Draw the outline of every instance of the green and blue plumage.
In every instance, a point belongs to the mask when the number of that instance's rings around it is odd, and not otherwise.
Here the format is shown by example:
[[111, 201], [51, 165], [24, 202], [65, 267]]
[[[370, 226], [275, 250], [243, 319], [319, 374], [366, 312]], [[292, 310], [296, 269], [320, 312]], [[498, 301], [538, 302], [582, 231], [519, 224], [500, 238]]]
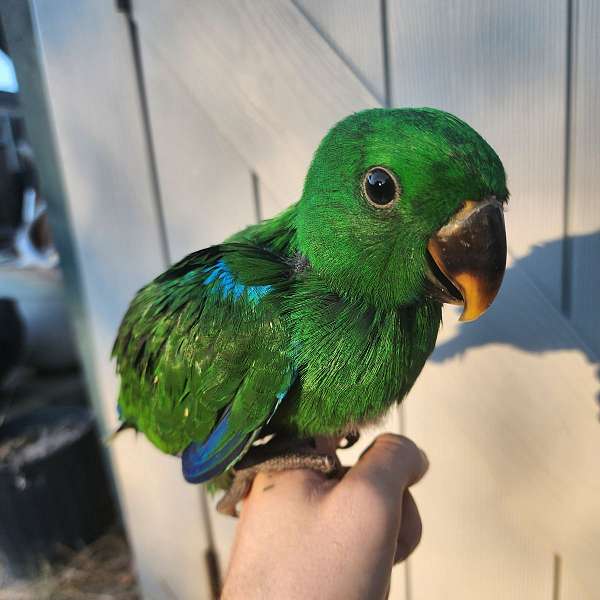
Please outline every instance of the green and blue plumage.
[[[326, 136], [314, 156], [300, 201], [273, 219], [248, 227], [220, 245], [190, 254], [138, 292], [123, 320], [114, 348], [121, 385], [118, 404], [122, 420], [139, 429], [162, 451], [181, 455], [185, 477], [194, 482], [210, 480], [232, 466], [267, 429], [300, 437], [341, 435], [380, 418], [409, 391], [433, 349], [441, 320], [441, 301], [427, 292], [428, 241], [460, 208], [465, 199], [508, 198], [503, 167], [493, 150], [473, 129], [452, 115], [432, 109], [378, 109], [357, 113], [340, 122]], [[382, 208], [369, 202], [364, 190], [364, 174], [377, 165], [392, 173], [399, 192], [393, 203]]]

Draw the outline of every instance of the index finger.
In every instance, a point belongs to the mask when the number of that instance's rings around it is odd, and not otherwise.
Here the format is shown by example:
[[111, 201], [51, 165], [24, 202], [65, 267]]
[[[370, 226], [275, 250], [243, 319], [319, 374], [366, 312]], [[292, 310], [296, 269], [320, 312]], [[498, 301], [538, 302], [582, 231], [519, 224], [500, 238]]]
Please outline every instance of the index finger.
[[400, 501], [406, 488], [414, 484], [422, 478], [426, 472], [429, 464], [425, 453], [413, 442], [407, 437], [390, 433], [386, 433], [378, 436], [362, 455], [359, 460], [348, 472], [340, 484], [351, 487], [368, 485], [388, 496]]

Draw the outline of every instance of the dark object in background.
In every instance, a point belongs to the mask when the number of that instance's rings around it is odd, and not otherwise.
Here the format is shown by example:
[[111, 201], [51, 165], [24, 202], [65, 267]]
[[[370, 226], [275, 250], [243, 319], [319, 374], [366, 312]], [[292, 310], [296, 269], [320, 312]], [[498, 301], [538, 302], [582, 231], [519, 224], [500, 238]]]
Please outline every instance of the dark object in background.
[[17, 418], [0, 426], [0, 540], [0, 553], [10, 574], [15, 577], [26, 577], [38, 574], [45, 561], [52, 561], [60, 556], [65, 547], [78, 548], [94, 540], [107, 529], [114, 519], [114, 510], [90, 412], [80, 407], [49, 407]]
[[38, 371], [57, 371], [71, 368], [77, 365], [78, 358], [65, 298], [66, 294], [60, 272], [56, 269], [36, 268], [19, 268], [8, 266], [0, 267], [0, 295], [15, 300], [24, 327], [23, 346], [20, 364], [32, 367]]
[[0, 298], [0, 382], [9, 371], [17, 364], [22, 351], [24, 335], [23, 325], [14, 300], [6, 298]]
[[11, 167], [10, 162], [7, 156], [7, 151], [0, 138], [0, 198], [2, 198], [2, 202], [0, 202], [0, 235], [4, 232], [8, 233], [12, 229], [17, 228], [20, 218], [21, 209], [20, 204], [19, 180], [17, 175]]

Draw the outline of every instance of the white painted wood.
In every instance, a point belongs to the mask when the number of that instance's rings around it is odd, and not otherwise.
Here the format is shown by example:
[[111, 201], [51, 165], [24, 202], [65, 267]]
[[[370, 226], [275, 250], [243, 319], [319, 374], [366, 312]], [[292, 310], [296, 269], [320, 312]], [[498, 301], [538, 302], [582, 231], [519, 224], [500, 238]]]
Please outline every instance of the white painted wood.
[[[598, 264], [600, 257], [600, 158], [598, 150], [600, 135], [600, 86], [598, 80], [600, 65], [600, 44], [597, 33], [600, 22], [600, 5], [593, 0], [580, 0], [574, 4], [574, 23], [573, 122], [571, 154], [571, 180], [568, 213], [568, 232], [571, 237], [570, 292], [570, 309], [571, 321], [594, 353], [589, 359], [597, 365], [600, 354], [600, 270]], [[600, 588], [600, 580], [597, 542], [599, 529], [592, 516], [589, 526], [579, 525], [578, 536], [568, 539], [561, 551], [562, 564], [560, 600], [596, 599]], [[573, 498], [573, 511], [580, 512], [581, 493]], [[600, 490], [596, 487], [594, 499], [598, 500]], [[596, 374], [600, 379], [600, 368]], [[582, 500], [587, 506], [587, 498]], [[598, 392], [595, 399], [600, 400]]]
[[399, 106], [432, 106], [449, 111], [464, 119], [482, 134], [497, 151], [505, 166], [512, 195], [507, 221], [510, 248], [517, 257], [525, 256], [538, 243], [554, 241], [542, 261], [535, 264], [529, 273], [556, 306], [560, 307], [563, 218], [567, 4], [562, 0], [539, 2], [480, 0], [460, 0], [443, 4], [435, 0], [390, 0], [388, 10], [390, 22], [390, 61], [393, 104]]
[[384, 78], [381, 0], [300, 0], [292, 0], [301, 9], [323, 37], [341, 57], [355, 72], [357, 76], [382, 104], [385, 102], [385, 89]]
[[142, 41], [141, 50], [163, 210], [171, 258], [175, 261], [191, 252], [220, 242], [233, 233], [255, 221], [255, 210], [250, 169], [235, 150], [219, 133], [214, 124], [190, 93], [187, 86], [172, 74], [172, 68], [149, 46]]
[[575, 32], [572, 151], [571, 159], [572, 163], [571, 176], [568, 234], [572, 237], [572, 261], [569, 266], [571, 279], [570, 306], [573, 324], [588, 343], [600, 357], [600, 269], [598, 265], [600, 258], [600, 154], [599, 150], [600, 130], [600, 85], [598, 78], [600, 67], [600, 42], [597, 34], [600, 23], [600, 4], [594, 0], [581, 0], [575, 4]]
[[271, 218], [289, 206], [292, 202], [286, 203], [277, 196], [267, 187], [260, 182], [260, 187], [259, 189], [260, 195], [261, 217], [264, 219]]
[[[114, 336], [123, 313], [136, 290], [164, 268], [157, 215], [154, 203], [134, 68], [126, 20], [115, 10], [113, 2], [53, 0], [39, 0], [34, 3], [37, 34], [43, 54], [43, 65], [58, 149], [60, 156], [81, 279], [85, 294], [84, 301], [94, 355], [95, 377], [103, 403], [102, 419], [108, 428], [116, 426], [117, 382], [109, 356]], [[120, 496], [143, 590], [147, 598], [160, 599], [209, 597], [204, 561], [206, 537], [196, 490], [182, 481], [178, 460], [160, 454], [140, 436], [122, 434], [110, 448]]]
[[[560, 600], [597, 600], [599, 587], [598, 560], [598, 549], [591, 537], [598, 534], [598, 528], [594, 527], [590, 529], [579, 529], [585, 540], [583, 543], [574, 543], [563, 546], [563, 550], [560, 577]], [[573, 508], [577, 510], [577, 505]]]
[[[600, 471], [596, 465], [600, 450], [600, 430], [595, 399], [600, 389], [595, 364], [580, 350], [582, 342], [518, 264], [508, 271], [497, 303], [478, 323], [457, 324], [455, 311], [448, 311], [437, 348], [412, 392], [405, 407], [408, 433], [429, 453], [431, 471], [415, 491], [425, 525], [423, 541], [412, 562], [414, 598], [480, 599], [526, 598], [535, 600], [551, 598], [553, 554], [563, 555], [564, 568], [586, 576], [598, 588], [598, 572], [590, 578], [600, 550]], [[591, 599], [593, 595], [565, 597]]]
[[300, 197], [304, 177], [313, 152], [323, 136], [333, 123], [355, 110], [377, 106], [377, 101], [309, 23], [295, 6], [287, 2], [272, 3], [267, 0], [225, 0], [202, 3], [183, 0], [149, 0], [136, 6], [136, 17], [143, 42], [155, 49], [173, 70], [173, 76], [184, 82], [197, 102], [210, 114], [216, 126], [258, 174], [262, 182], [286, 205]]

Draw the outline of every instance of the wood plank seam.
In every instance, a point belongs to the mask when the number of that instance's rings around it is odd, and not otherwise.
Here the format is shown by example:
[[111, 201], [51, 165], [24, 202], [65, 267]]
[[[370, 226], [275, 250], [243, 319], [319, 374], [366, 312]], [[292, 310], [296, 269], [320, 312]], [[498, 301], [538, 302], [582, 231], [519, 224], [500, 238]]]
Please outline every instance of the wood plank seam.
[[567, 317], [571, 317], [572, 303], [572, 242], [570, 236], [570, 211], [572, 168], [572, 161], [574, 157], [574, 150], [573, 127], [574, 121], [573, 110], [575, 89], [576, 65], [575, 47], [577, 18], [574, 0], [567, 0], [567, 21], [566, 25], [567, 33], [566, 56], [565, 93], [565, 137], [563, 206], [563, 230], [562, 263], [562, 278], [561, 309]]
[[162, 253], [166, 264], [170, 265], [173, 261], [169, 246], [166, 229], [164, 212], [159, 179], [155, 148], [151, 129], [147, 95], [142, 62], [137, 24], [133, 18], [131, 5], [128, 1], [123, 15], [127, 22], [130, 41], [131, 52], [135, 71], [135, 76], [143, 125], [147, 156], [151, 178], [153, 197], [157, 215]]
[[362, 85], [381, 103], [385, 103], [385, 99], [381, 99], [376, 91], [365, 77], [361, 74], [353, 63], [349, 59], [332, 37], [328, 35], [321, 29], [319, 25], [304, 9], [296, 0], [291, 0], [292, 5], [298, 10], [314, 30], [340, 59], [348, 68]]

